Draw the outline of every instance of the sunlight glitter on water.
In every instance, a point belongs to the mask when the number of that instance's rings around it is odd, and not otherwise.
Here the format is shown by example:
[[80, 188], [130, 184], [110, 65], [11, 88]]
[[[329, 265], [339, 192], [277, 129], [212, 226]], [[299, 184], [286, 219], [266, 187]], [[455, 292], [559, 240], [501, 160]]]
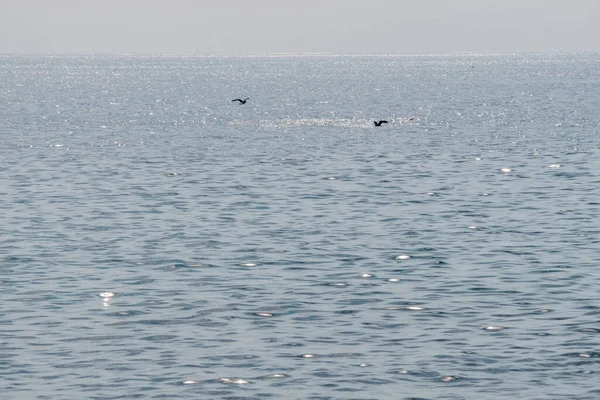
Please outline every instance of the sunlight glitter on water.
[[499, 331], [505, 329], [504, 327], [498, 326], [488, 326], [484, 328], [484, 330], [491, 331]]
[[257, 316], [264, 317], [272, 317], [275, 315], [271, 313], [262, 312], [258, 312], [254, 314]]
[[219, 380], [221, 383], [230, 384], [244, 385], [249, 383], [249, 381], [242, 379], [236, 378], [232, 379], [228, 378], [220, 378]]
[[[132, 398], [141, 396], [180, 400], [192, 398], [368, 398], [390, 400], [401, 398], [498, 400], [512, 394], [524, 399], [597, 399], [596, 298], [599, 285], [598, 198], [599, 55], [465, 55], [286, 57], [0, 56], [1, 138], [2, 169], [0, 242], [3, 315], [2, 396], [9, 398]], [[232, 106], [230, 99], [245, 95], [253, 99], [245, 106]], [[376, 128], [372, 122], [381, 117], [390, 123]]]

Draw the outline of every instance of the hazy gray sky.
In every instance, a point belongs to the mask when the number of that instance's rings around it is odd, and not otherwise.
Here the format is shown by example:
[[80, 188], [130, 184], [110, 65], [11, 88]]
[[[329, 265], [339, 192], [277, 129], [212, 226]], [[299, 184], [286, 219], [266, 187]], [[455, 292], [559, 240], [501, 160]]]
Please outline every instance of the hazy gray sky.
[[600, 51], [600, 0], [295, 0], [0, 0], [0, 53], [195, 53], [200, 54], [285, 52], [368, 53], [494, 52], [547, 51]]

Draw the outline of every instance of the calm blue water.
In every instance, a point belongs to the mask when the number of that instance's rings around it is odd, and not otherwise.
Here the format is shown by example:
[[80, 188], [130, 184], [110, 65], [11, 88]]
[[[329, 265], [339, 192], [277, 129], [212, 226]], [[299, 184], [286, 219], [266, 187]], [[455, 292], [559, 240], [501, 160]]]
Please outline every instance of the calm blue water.
[[[600, 54], [515, 55], [204, 57], [68, 57], [0, 56], [0, 385], [3, 400], [40, 399], [494, 399], [599, 399], [600, 389]], [[237, 97], [251, 97], [245, 106], [229, 101]], [[375, 129], [373, 119], [387, 119], [390, 123]]]

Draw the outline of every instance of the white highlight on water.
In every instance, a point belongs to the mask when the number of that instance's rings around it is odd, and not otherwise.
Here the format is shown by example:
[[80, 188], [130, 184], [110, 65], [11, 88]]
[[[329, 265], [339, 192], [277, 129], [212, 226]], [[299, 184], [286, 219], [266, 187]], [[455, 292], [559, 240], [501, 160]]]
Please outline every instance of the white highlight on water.
[[283, 378], [288, 376], [284, 374], [270, 374], [272, 375], [268, 375], [267, 378]]
[[454, 376], [446, 376], [441, 379], [441, 380], [445, 382], [449, 382], [457, 379], [460, 377]]
[[501, 326], [489, 326], [483, 329], [486, 329], [484, 330], [493, 331], [497, 331], [502, 330], [505, 328]]
[[254, 315], [256, 315], [262, 317], [273, 317], [273, 314], [271, 313], [261, 312], [259, 312]]
[[248, 384], [249, 382], [245, 380], [241, 379], [240, 379], [221, 378], [218, 380], [223, 383], [240, 384]]

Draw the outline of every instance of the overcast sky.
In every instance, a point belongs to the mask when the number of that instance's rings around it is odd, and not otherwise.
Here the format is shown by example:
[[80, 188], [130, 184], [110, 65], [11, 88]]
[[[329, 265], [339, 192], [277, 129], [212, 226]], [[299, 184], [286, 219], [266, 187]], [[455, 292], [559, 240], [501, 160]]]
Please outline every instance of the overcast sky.
[[600, 51], [600, 0], [296, 0], [0, 0], [0, 53], [183, 53], [206, 54], [257, 53], [418, 53], [463, 52]]

